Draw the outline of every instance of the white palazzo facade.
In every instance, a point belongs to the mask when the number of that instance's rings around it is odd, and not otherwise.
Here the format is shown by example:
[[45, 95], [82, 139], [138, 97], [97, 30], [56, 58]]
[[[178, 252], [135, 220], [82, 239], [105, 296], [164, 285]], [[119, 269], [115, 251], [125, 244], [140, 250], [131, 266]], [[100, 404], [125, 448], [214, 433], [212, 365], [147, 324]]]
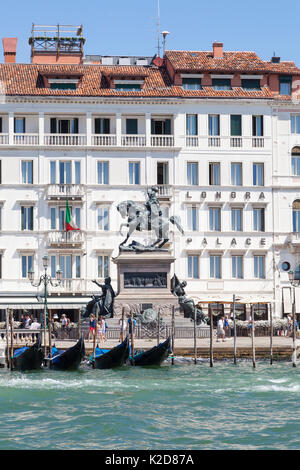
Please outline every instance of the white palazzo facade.
[[[32, 266], [38, 278], [43, 271], [42, 256], [49, 254], [49, 272], [54, 276], [59, 265], [63, 272], [63, 282], [60, 288], [49, 287], [50, 297], [58, 309], [80, 308], [97, 289], [91, 280], [103, 281], [109, 274], [117, 291], [117, 271], [112, 259], [118, 255], [118, 247], [125, 237], [126, 229], [119, 233], [120, 224], [126, 222], [117, 211], [117, 205], [124, 200], [145, 201], [147, 188], [157, 184], [163, 214], [180, 216], [185, 232], [183, 236], [171, 223], [169, 249], [176, 259], [173, 269], [179, 279], [187, 281], [187, 294], [198, 301], [231, 301], [233, 293], [245, 302], [273, 302], [273, 313], [278, 319], [288, 311], [290, 288], [287, 272], [291, 269], [300, 274], [300, 159], [300, 108], [296, 100], [288, 102], [273, 98], [170, 96], [141, 97], [129, 96], [37, 96], [8, 93], [0, 104], [1, 131], [0, 140], [1, 183], [0, 190], [1, 231], [0, 236], [1, 273], [0, 286], [0, 309], [12, 304], [15, 308], [26, 299], [28, 304], [36, 303], [35, 296], [40, 290], [31, 286], [26, 276]], [[67, 198], [74, 218], [80, 230], [66, 233], [64, 224]], [[145, 239], [144, 233], [135, 233], [133, 239]]]

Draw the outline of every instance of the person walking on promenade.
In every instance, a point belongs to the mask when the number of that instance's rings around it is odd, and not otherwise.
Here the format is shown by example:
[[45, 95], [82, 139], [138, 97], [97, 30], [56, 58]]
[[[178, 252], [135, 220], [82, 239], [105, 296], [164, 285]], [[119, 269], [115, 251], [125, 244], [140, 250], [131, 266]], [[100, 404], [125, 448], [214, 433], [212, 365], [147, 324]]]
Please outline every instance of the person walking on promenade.
[[126, 331], [127, 326], [125, 318], [124, 317], [123, 322], [121, 317], [119, 321], [120, 331], [120, 337], [119, 342], [122, 342], [124, 339]]
[[231, 332], [229, 324], [229, 320], [228, 315], [225, 315], [224, 320], [224, 327], [225, 335], [226, 337], [230, 337], [231, 336]]
[[219, 342], [219, 338], [221, 338], [224, 343], [225, 339], [224, 322], [224, 317], [222, 314], [222, 317], [218, 320], [217, 327], [217, 342]]
[[90, 341], [90, 335], [94, 336], [95, 332], [95, 317], [92, 313], [90, 316], [89, 324], [89, 328], [88, 341]]
[[104, 340], [105, 328], [105, 319], [104, 321], [103, 316], [100, 316], [98, 324], [98, 334], [100, 342], [101, 344]]
[[[128, 321], [129, 331], [129, 335], [131, 335], [131, 318], [132, 317], [128, 316]], [[136, 322], [136, 321], [133, 317], [133, 338], [135, 334]]]

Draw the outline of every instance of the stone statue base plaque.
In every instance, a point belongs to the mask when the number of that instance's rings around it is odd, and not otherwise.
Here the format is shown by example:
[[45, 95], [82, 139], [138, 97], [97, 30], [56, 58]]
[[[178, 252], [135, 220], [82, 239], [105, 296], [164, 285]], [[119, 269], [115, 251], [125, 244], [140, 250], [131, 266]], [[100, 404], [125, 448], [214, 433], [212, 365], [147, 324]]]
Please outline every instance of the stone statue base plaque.
[[176, 259], [167, 252], [156, 251], [154, 252], [135, 253], [133, 252], [121, 252], [118, 257], [113, 260], [117, 266], [118, 272], [118, 291], [114, 305], [114, 309], [117, 316], [122, 313], [122, 307], [125, 307], [127, 311], [133, 308], [136, 310], [138, 305], [140, 311], [151, 306], [155, 309], [162, 308], [164, 313], [167, 310], [171, 311], [173, 305], [178, 307], [178, 299], [171, 292], [171, 280], [170, 269], [172, 264]]

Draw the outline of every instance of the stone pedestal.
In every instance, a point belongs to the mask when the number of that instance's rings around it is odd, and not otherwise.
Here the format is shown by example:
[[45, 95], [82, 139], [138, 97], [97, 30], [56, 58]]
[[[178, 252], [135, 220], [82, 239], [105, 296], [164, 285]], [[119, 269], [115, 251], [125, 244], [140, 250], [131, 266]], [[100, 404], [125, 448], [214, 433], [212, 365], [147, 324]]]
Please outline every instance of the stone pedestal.
[[114, 302], [115, 312], [118, 317], [124, 306], [127, 311], [131, 309], [137, 310], [137, 308], [141, 311], [151, 307], [156, 309], [161, 307], [164, 313], [171, 312], [172, 306], [178, 307], [178, 298], [171, 293], [171, 277], [170, 272], [172, 263], [176, 260], [167, 252], [157, 252], [134, 253], [130, 252], [120, 253], [118, 257], [113, 260], [117, 266], [118, 274], [118, 292]]

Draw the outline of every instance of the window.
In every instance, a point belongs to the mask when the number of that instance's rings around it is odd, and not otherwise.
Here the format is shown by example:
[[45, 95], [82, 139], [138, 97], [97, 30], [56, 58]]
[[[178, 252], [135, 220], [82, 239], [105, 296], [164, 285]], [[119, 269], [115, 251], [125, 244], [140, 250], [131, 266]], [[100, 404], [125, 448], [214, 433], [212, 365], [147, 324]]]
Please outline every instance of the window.
[[293, 213], [292, 211], [293, 219], [293, 232], [295, 233], [299, 233], [300, 231], [300, 200], [295, 200], [293, 203]]
[[72, 255], [60, 255], [59, 258], [59, 265], [62, 272], [62, 279], [72, 279]]
[[110, 119], [108, 118], [95, 118], [94, 125], [95, 123], [95, 134], [110, 134]]
[[75, 277], [77, 278], [81, 278], [81, 257], [78, 255], [76, 255], [75, 258]]
[[199, 256], [197, 255], [189, 255], [188, 258], [188, 277], [191, 278], [195, 279], [199, 279]]
[[231, 163], [231, 185], [236, 186], [242, 186], [242, 163], [237, 163], [233, 162], [235, 163]]
[[189, 135], [194, 136], [198, 135], [198, 115], [196, 114], [190, 114], [186, 115], [186, 134]]
[[279, 91], [280, 95], [291, 95], [291, 94], [292, 76], [279, 76]]
[[21, 264], [22, 278], [26, 278], [28, 277], [28, 273], [33, 267], [33, 255], [22, 255], [21, 258]]
[[3, 132], [2, 127], [3, 129], [2, 122], [2, 117], [0, 117], [0, 132], [1, 134]]
[[14, 133], [25, 133], [25, 118], [21, 117], [15, 117], [14, 120]]
[[118, 91], [141, 91], [141, 84], [137, 84], [121, 83], [116, 83], [115, 86], [115, 90]]
[[79, 227], [80, 229], [81, 223], [81, 211], [80, 207], [76, 207], [75, 210], [75, 223], [78, 229]]
[[231, 79], [219, 78], [213, 78], [212, 81], [212, 87], [216, 90], [231, 90]]
[[[59, 230], [65, 230], [66, 218], [66, 207], [60, 207], [59, 210]], [[72, 207], [70, 207], [70, 211], [72, 215]]]
[[97, 180], [98, 184], [105, 184], [105, 185], [109, 184], [109, 162], [99, 161], [97, 164]]
[[79, 130], [79, 118], [65, 119], [50, 118], [50, 133], [53, 134], [58, 134], [56, 133], [63, 134], [78, 134]]
[[0, 204], [0, 230], [2, 230], [2, 207]]
[[21, 164], [22, 183], [23, 184], [33, 184], [33, 161], [22, 161]]
[[291, 121], [291, 133], [296, 134], [300, 134], [300, 115], [291, 115], [290, 119]]
[[50, 84], [50, 89], [55, 90], [76, 90], [76, 83], [72, 82], [68, 83], [69, 82], [53, 82], [51, 83]]
[[51, 207], [50, 210], [50, 229], [52, 230], [56, 230], [56, 216], [57, 210], [56, 212], [56, 207]]
[[253, 185], [256, 186], [264, 186], [264, 164], [262, 163], [253, 163]]
[[98, 208], [98, 213], [97, 217], [98, 223], [97, 222], [98, 230], [100, 230], [109, 231], [109, 208], [107, 207], [101, 206], [99, 207]]
[[66, 162], [60, 161], [59, 164], [59, 183], [62, 184], [71, 184], [72, 182], [72, 162]]
[[243, 209], [241, 208], [232, 208], [231, 211], [231, 227], [232, 231], [242, 232], [241, 231], [243, 230]]
[[182, 88], [185, 90], [201, 90], [201, 78], [191, 78], [185, 77], [183, 78], [182, 79]]
[[212, 136], [219, 136], [220, 134], [220, 116], [218, 115], [209, 115], [209, 135]]
[[161, 185], [164, 184], [169, 184], [169, 168], [168, 163], [164, 162], [160, 162], [158, 163], [157, 164], [157, 184]]
[[241, 255], [233, 255], [232, 258], [232, 278], [237, 279], [243, 279], [243, 256]]
[[129, 162], [129, 184], [136, 184], [136, 185], [140, 184], [140, 163], [138, 162]]
[[265, 209], [263, 208], [254, 208], [253, 211], [253, 229], [254, 231], [263, 232], [265, 231]]
[[300, 157], [292, 157], [292, 175], [295, 176], [300, 176]]
[[189, 231], [197, 231], [198, 229], [198, 211], [197, 207], [193, 206], [189, 206], [191, 207], [187, 207], [187, 226]]
[[0, 254], [0, 279], [2, 279], [2, 254]]
[[254, 278], [263, 279], [265, 279], [265, 256], [263, 255], [255, 255], [254, 258]]
[[103, 279], [109, 276], [109, 257], [105, 255], [99, 255], [98, 258], [98, 278]]
[[50, 164], [50, 184], [56, 184], [56, 161], [51, 161]]
[[188, 162], [187, 165], [187, 184], [190, 185], [198, 185], [198, 163], [194, 162]]
[[217, 207], [210, 207], [209, 210], [209, 229], [212, 231], [221, 231], [221, 209]]
[[209, 185], [219, 186], [220, 184], [220, 163], [218, 162], [214, 163], [209, 163]]
[[138, 120], [134, 118], [135, 119], [128, 118], [130, 119], [126, 119], [126, 134], [129, 135], [134, 135], [138, 134]]
[[248, 91], [251, 91], [260, 90], [261, 86], [260, 83], [260, 79], [243, 79], [241, 80], [242, 88]]
[[210, 278], [219, 279], [221, 279], [221, 255], [210, 255]]
[[151, 134], [154, 135], [171, 135], [171, 119], [167, 118], [169, 119], [151, 119]]
[[80, 184], [81, 182], [81, 171], [80, 167], [81, 169], [80, 161], [75, 161], [75, 184]]
[[240, 115], [232, 115], [230, 116], [231, 128], [231, 136], [241, 136], [242, 134], [242, 116]]
[[256, 115], [258, 116], [253, 115], [252, 118], [252, 135], [255, 137], [263, 137], [264, 135], [264, 123], [263, 116], [261, 115]]
[[33, 230], [33, 207], [31, 207], [21, 206], [21, 230]]

